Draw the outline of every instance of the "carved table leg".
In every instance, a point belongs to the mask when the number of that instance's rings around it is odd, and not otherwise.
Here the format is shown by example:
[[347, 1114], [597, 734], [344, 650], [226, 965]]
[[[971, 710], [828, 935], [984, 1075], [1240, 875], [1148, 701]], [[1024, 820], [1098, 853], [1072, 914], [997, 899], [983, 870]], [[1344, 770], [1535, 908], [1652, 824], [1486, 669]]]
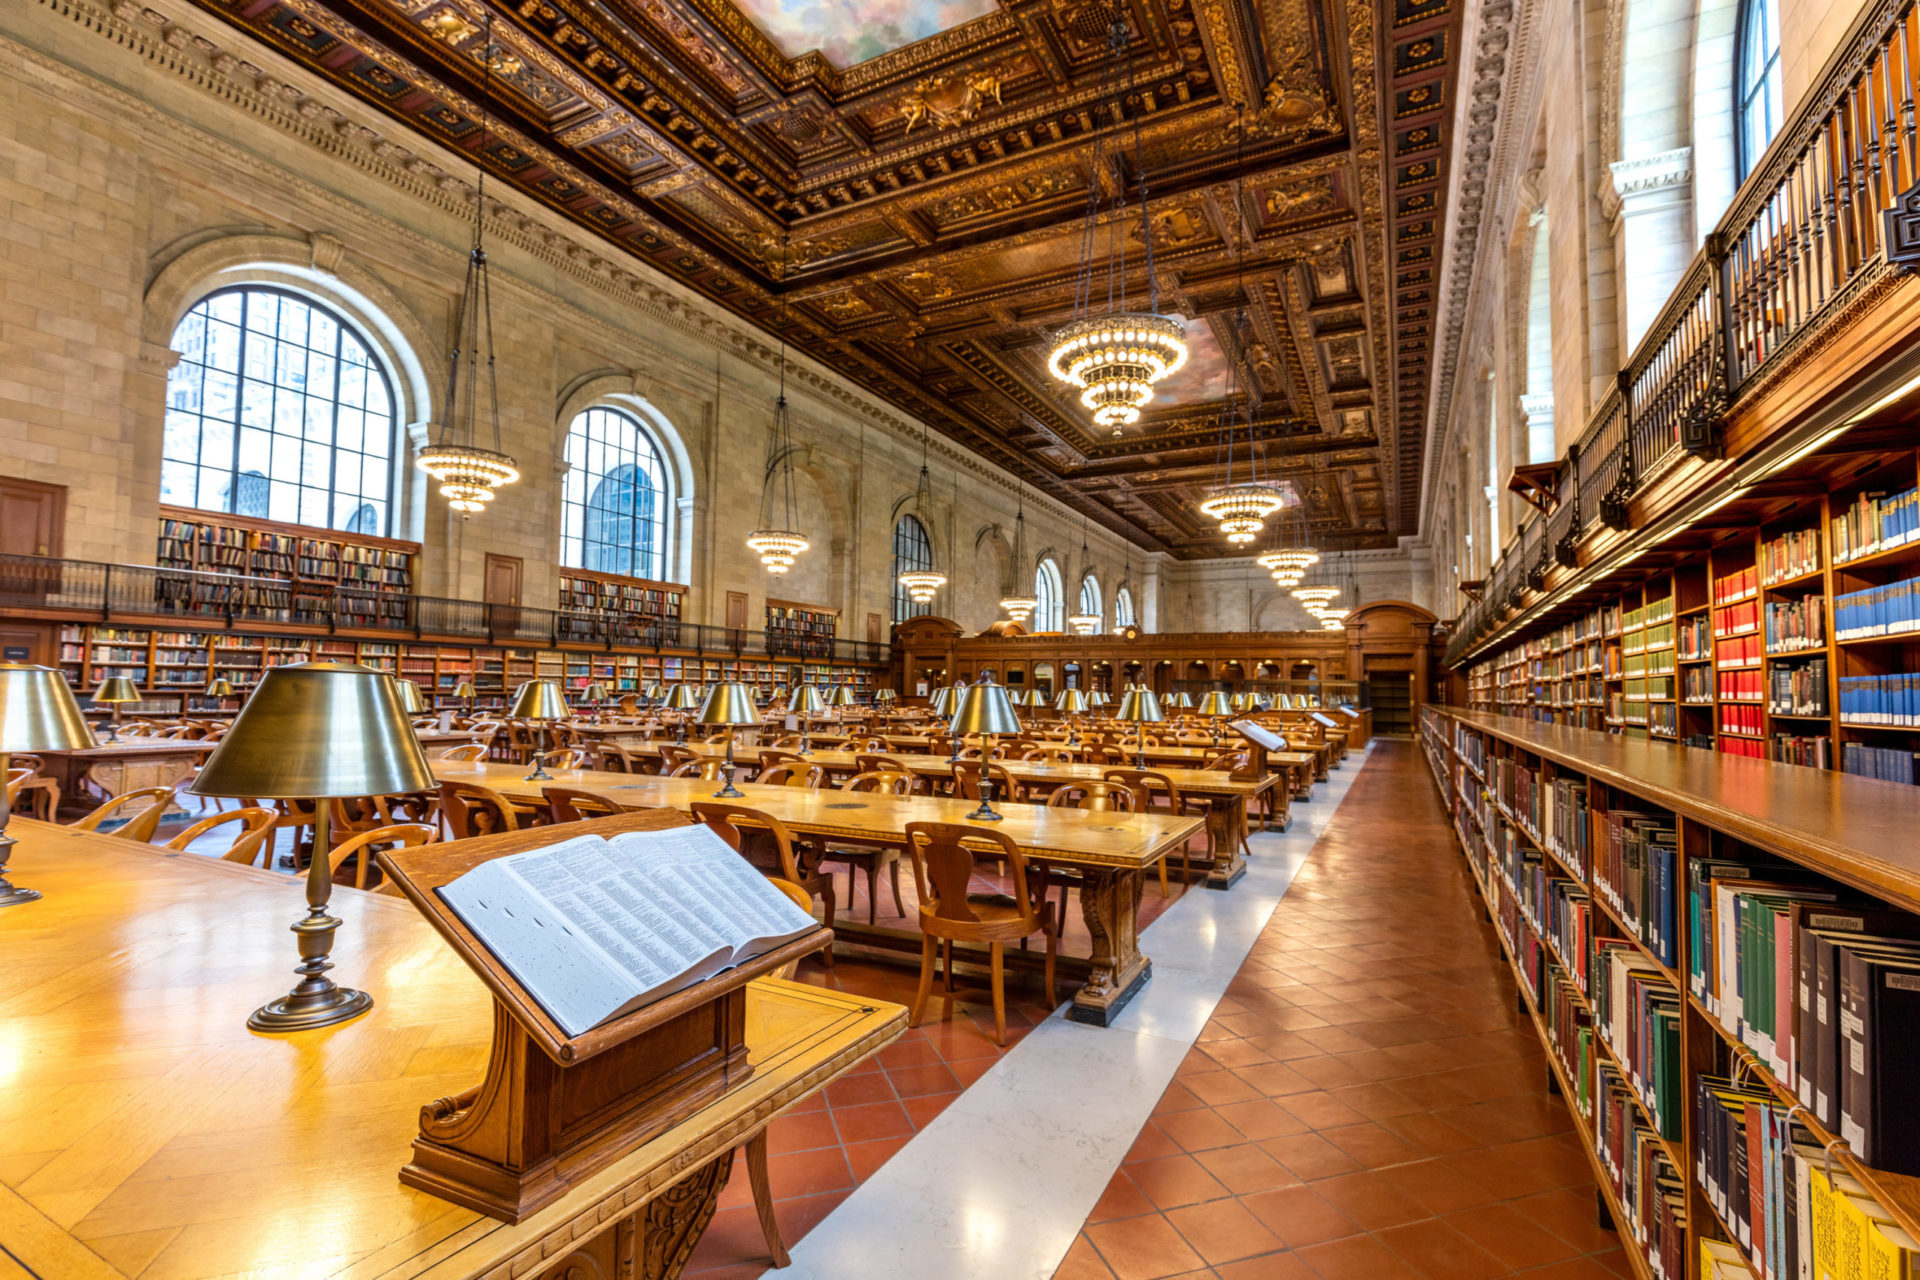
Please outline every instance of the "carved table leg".
[[1151, 975], [1151, 961], [1139, 952], [1137, 913], [1145, 878], [1138, 870], [1108, 868], [1085, 871], [1080, 893], [1083, 917], [1091, 937], [1091, 971], [1085, 985], [1076, 993], [1067, 1015], [1071, 1020], [1101, 1026], [1109, 1025]]
[[730, 1148], [709, 1163], [693, 1171], [649, 1203], [620, 1227], [625, 1230], [632, 1223], [632, 1246], [620, 1251], [620, 1237], [616, 1233], [616, 1280], [677, 1280], [714, 1216], [719, 1196], [729, 1179], [736, 1152]]
[[1246, 871], [1246, 862], [1241, 850], [1241, 841], [1245, 818], [1245, 803], [1243, 797], [1216, 797], [1208, 810], [1207, 824], [1214, 850], [1213, 865], [1204, 883], [1208, 888], [1222, 890], [1230, 888]]

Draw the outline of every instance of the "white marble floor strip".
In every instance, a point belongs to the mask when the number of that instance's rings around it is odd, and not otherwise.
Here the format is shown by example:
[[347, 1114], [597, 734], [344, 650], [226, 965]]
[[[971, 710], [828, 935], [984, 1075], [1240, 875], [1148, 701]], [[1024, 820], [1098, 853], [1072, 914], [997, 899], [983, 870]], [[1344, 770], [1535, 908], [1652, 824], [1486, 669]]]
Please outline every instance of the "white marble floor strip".
[[1365, 761], [1351, 756], [1307, 804], [1296, 804], [1288, 833], [1252, 836], [1249, 872], [1230, 892], [1195, 890], [1184, 895], [1142, 933], [1142, 949], [1153, 961], [1153, 977], [1112, 1027], [1097, 1028], [1071, 1023], [1059, 1009], [920, 1132], [796, 1245], [782, 1280], [898, 1277], [916, 1280], [1050, 1278], [1310, 852]]

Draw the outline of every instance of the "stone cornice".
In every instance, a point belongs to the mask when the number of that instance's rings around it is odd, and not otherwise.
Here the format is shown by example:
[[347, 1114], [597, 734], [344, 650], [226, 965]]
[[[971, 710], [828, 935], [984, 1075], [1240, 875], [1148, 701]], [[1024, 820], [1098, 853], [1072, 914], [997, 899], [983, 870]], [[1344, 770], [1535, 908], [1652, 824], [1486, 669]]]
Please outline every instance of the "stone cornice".
[[1608, 166], [1608, 182], [1598, 194], [1601, 210], [1609, 221], [1619, 216], [1622, 208], [1635, 197], [1688, 186], [1692, 179], [1691, 147], [1679, 148], [1635, 159], [1614, 162]]

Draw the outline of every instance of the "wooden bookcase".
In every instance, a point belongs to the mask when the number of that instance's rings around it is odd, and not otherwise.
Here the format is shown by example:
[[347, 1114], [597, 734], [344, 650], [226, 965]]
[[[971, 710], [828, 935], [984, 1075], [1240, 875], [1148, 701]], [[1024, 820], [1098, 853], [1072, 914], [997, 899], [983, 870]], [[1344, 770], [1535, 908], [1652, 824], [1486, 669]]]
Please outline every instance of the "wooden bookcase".
[[227, 584], [160, 579], [161, 604], [175, 614], [223, 614], [235, 606], [293, 623], [403, 618], [414, 581], [414, 566], [420, 544], [400, 540], [326, 532], [309, 527], [162, 505], [156, 555], [157, 567], [264, 580]]
[[831, 650], [838, 628], [839, 610], [824, 606], [768, 598], [765, 603], [765, 626], [769, 653], [778, 656], [811, 657]]
[[558, 610], [591, 613], [614, 613], [645, 622], [676, 623], [681, 622], [684, 598], [689, 588], [685, 585], [564, 567], [560, 572]]
[[[1521, 1009], [1543, 1041], [1552, 1077], [1549, 1089], [1563, 1096], [1636, 1276], [1654, 1278], [1648, 1245], [1636, 1239], [1619, 1139], [1666, 1163], [1685, 1228], [1678, 1277], [1697, 1276], [1702, 1238], [1732, 1242], [1750, 1265], [1756, 1252], [1712, 1199], [1696, 1165], [1703, 1141], [1696, 1089], [1701, 1078], [1739, 1079], [1791, 1114], [1902, 1230], [1920, 1237], [1920, 1179], [1869, 1166], [1808, 1112], [1794, 1080], [1804, 1045], [1754, 1045], [1755, 1032], [1715, 1007], [1689, 916], [1689, 860], [1773, 861], [1799, 870], [1812, 890], [1832, 889], [1897, 912], [1920, 913], [1920, 850], [1909, 834], [1920, 825], [1920, 791], [1856, 778], [1824, 778], [1791, 764], [1690, 753], [1684, 746], [1597, 730], [1542, 724], [1489, 711], [1423, 707], [1417, 739], [1520, 992]], [[1665, 911], [1672, 937], [1656, 947], [1606, 888], [1608, 815], [1618, 809], [1672, 826], [1675, 872], [1639, 904], [1642, 918]], [[1675, 1027], [1677, 1039], [1659, 1066], [1678, 1072], [1664, 1094], [1644, 1040], [1637, 1051], [1604, 1035], [1600, 968], [1626, 964], [1651, 1008]], [[1893, 1083], [1891, 1097], [1911, 1096], [1910, 1081]]]

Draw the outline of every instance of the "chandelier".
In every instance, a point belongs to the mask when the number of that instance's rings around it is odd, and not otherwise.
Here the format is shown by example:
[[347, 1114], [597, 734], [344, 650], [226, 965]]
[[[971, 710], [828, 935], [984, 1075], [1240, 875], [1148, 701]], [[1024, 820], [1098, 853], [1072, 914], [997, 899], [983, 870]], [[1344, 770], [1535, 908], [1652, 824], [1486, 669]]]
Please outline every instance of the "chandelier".
[[[414, 464], [438, 482], [441, 495], [465, 518], [486, 508], [498, 489], [521, 478], [515, 460], [502, 451], [492, 319], [489, 261], [483, 243], [485, 208], [485, 169], [480, 167], [476, 188], [474, 232], [449, 362], [445, 414], [437, 442], [419, 450]], [[477, 445], [479, 386], [478, 353], [483, 334], [487, 348], [486, 377], [494, 449]], [[492, 71], [496, 56], [491, 40], [491, 13], [486, 20], [486, 49], [480, 154], [487, 153], [490, 122]], [[466, 366], [463, 410], [461, 377], [463, 358]]]
[[[900, 573], [897, 580], [914, 604], [930, 604], [939, 589], [947, 583], [947, 576], [936, 571], [929, 565], [927, 569], [911, 570]], [[931, 502], [931, 484], [928, 463], [930, 430], [923, 421], [923, 459], [914, 501], [914, 513], [924, 529]], [[928, 383], [923, 362], [922, 385]]]
[[1230, 543], [1241, 545], [1252, 542], [1264, 526], [1264, 521], [1285, 507], [1285, 498], [1275, 485], [1262, 482], [1246, 482], [1227, 486], [1211, 491], [1200, 504], [1199, 510], [1210, 519], [1217, 520]]
[[1078, 611], [1066, 617], [1065, 621], [1068, 628], [1073, 634], [1083, 636], [1094, 634], [1099, 628], [1102, 620], [1100, 613], [1086, 611], [1086, 586], [1089, 580], [1097, 581], [1095, 566], [1092, 561], [1087, 539], [1088, 519], [1083, 510], [1083, 536], [1080, 563]]
[[1018, 576], [1026, 562], [1026, 543], [1024, 525], [1024, 492], [1021, 488], [1017, 502], [1016, 525], [1006, 594], [999, 600], [999, 605], [1013, 621], [1024, 624], [1029, 620], [1039, 603], [1037, 596], [1018, 594]]
[[[1124, 426], [1137, 422], [1142, 408], [1153, 399], [1155, 386], [1185, 365], [1188, 355], [1184, 324], [1177, 318], [1159, 314], [1151, 222], [1147, 215], [1148, 185], [1141, 150], [1139, 114], [1134, 121], [1134, 167], [1138, 180], [1147, 298], [1144, 310], [1130, 310], [1126, 299], [1127, 236], [1122, 223], [1128, 220], [1124, 182], [1116, 183], [1105, 221], [1104, 305], [1096, 310], [1095, 295], [1101, 268], [1096, 262], [1102, 183], [1090, 183], [1083, 235], [1072, 319], [1053, 334], [1047, 366], [1055, 378], [1081, 390], [1080, 401], [1099, 426], [1111, 426], [1116, 436]], [[1124, 125], [1125, 102], [1133, 96], [1133, 73], [1128, 24], [1123, 10], [1116, 6], [1108, 30], [1109, 61], [1102, 100], [1112, 102], [1115, 132]], [[1107, 155], [1107, 136], [1097, 138], [1088, 172], [1105, 173], [1113, 167]], [[1124, 57], [1127, 64], [1127, 94], [1115, 94], [1112, 73]]]
[[[769, 435], [767, 462], [763, 475], [761, 527], [747, 535], [746, 545], [758, 555], [767, 572], [777, 575], [786, 573], [810, 544], [796, 529], [792, 458], [794, 450], [789, 411], [785, 393], [787, 362], [785, 347], [786, 297], [782, 290], [779, 344], [780, 383]], [[782, 495], [782, 523], [774, 528], [773, 496], [777, 489]]]
[[931, 603], [938, 589], [946, 584], [947, 579], [945, 575], [932, 571], [908, 571], [899, 575], [898, 581], [913, 602], [919, 604]]
[[1291, 595], [1296, 599], [1310, 612], [1324, 610], [1340, 593], [1338, 587], [1327, 585], [1309, 585], [1292, 588]]

